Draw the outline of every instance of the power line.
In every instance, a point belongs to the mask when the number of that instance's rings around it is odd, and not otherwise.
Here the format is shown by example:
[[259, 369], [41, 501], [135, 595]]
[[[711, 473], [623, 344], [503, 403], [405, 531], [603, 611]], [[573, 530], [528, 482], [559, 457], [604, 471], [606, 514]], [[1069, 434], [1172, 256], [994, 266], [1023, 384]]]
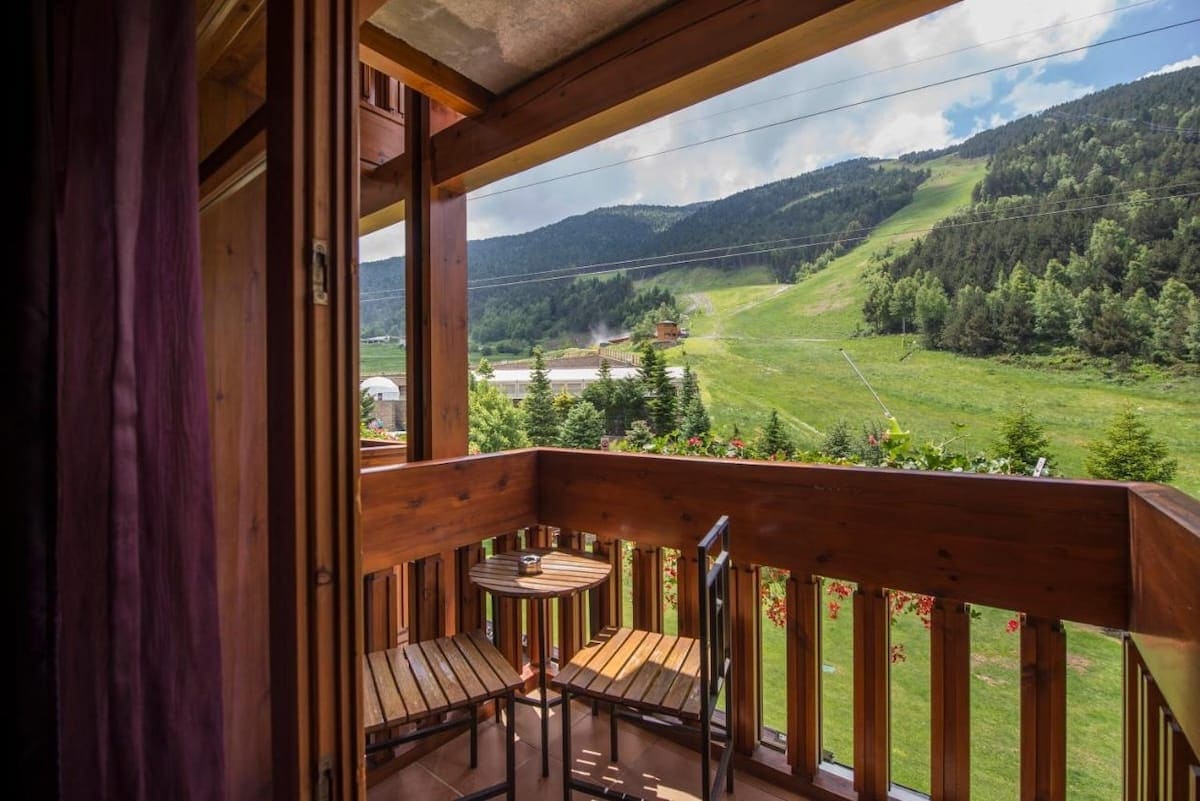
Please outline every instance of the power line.
[[[638, 264], [642, 262], [726, 251], [733, 249], [748, 248], [829, 237], [841, 236], [874, 230], [876, 225], [826, 232], [736, 244], [729, 244], [696, 250], [675, 252], [581, 265], [565, 266], [536, 272], [512, 273], [482, 277], [473, 282], [473, 288], [488, 288], [486, 283], [511, 277], [525, 278], [569, 271], [573, 272], [586, 271], [596, 268]], [[1047, 199], [1008, 206], [1004, 211], [1017, 211], [1029, 208], [1042, 208], [1050, 204], [1066, 204], [1119, 196], [1147, 190], [1143, 188], [1132, 188], [1114, 192], [1059, 199]], [[1162, 191], [1197, 185], [1193, 180], [1160, 185], [1151, 187], [1149, 191]], [[727, 253], [726, 258], [740, 254]], [[644, 267], [656, 266], [651, 264]]]
[[1048, 116], [1059, 117], [1068, 117], [1089, 120], [1095, 120], [1112, 123], [1125, 123], [1143, 126], [1149, 128], [1154, 132], [1169, 133], [1178, 133], [1186, 136], [1200, 134], [1200, 129], [1170, 126], [1131, 118], [1117, 118], [1089, 113], [1076, 113], [1066, 112], [1054, 109], [1049, 109], [1043, 113]]
[[[488, 289], [605, 274], [720, 260], [728, 258], [787, 251], [869, 239], [869, 233], [858, 236], [770, 248], [720, 256], [709, 256], [636, 266], [596, 271], [579, 275], [552, 276], [485, 286], [469, 286], [468, 290]], [[927, 233], [940, 229], [958, 228], [1043, 217], [1123, 206], [1132, 203], [1142, 203], [1200, 196], [1200, 191], [1194, 192], [1127, 200], [1117, 202], [1027, 214], [942, 224], [935, 226], [905, 230], [889, 234], [882, 238], [890, 239], [914, 234]]]
[[1124, 12], [1155, 3], [1160, 0], [1142, 0], [1132, 4], [1062, 21], [1034, 29], [1024, 31], [999, 38], [868, 71], [833, 81], [805, 88], [700, 116], [666, 121], [662, 124], [653, 124], [635, 129], [613, 137], [610, 141], [619, 141], [634, 135], [641, 135], [667, 129], [676, 129], [684, 126], [813, 92], [838, 86], [951, 56], [1033, 35], [1080, 22]]
[[[485, 286], [471, 285], [468, 290], [490, 289], [568, 279], [663, 267], [683, 266], [689, 264], [718, 261], [729, 258], [789, 251], [848, 242], [862, 241], [870, 237], [869, 233], [858, 236], [829, 239], [822, 241], [774, 247], [717, 256], [706, 256], [594, 271], [587, 273], [533, 278]], [[1020, 220], [1026, 220], [1116, 207], [1200, 196], [1200, 191], [1128, 199], [1109, 203], [1005, 216], [997, 216], [975, 220], [966, 220], [954, 223], [940, 223], [934, 226], [908, 229], [885, 235], [880, 239], [892, 239], [944, 229], [962, 228]], [[394, 295], [362, 299], [361, 303], [403, 299], [405, 295], [404, 290], [396, 290]]]
[[472, 196], [467, 199], [473, 201], [502, 195], [649, 159], [744, 135], [863, 106], [880, 101], [890, 99], [1043, 61], [1178, 28], [1200, 22], [1200, 17], [1190, 19], [1089, 44], [1066, 49], [1014, 62], [891, 92], [739, 130], [676, 146], [519, 185]]

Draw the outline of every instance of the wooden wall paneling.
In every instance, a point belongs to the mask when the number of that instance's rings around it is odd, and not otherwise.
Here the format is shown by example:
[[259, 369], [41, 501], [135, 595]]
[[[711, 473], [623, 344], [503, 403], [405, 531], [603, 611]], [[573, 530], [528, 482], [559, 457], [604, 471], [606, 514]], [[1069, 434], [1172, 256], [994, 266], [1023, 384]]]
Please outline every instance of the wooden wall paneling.
[[752, 754], [758, 745], [760, 736], [761, 642], [761, 619], [759, 601], [759, 572], [758, 565], [735, 563], [731, 571], [730, 599], [732, 606], [732, 669], [733, 673], [730, 706], [734, 747], [737, 752], [746, 755]]
[[967, 801], [970, 796], [970, 614], [966, 603], [940, 598], [935, 601], [931, 617], [931, 798], [935, 801]]
[[797, 576], [793, 574], [787, 580], [787, 757], [792, 773], [812, 783], [816, 778], [821, 758], [821, 727], [820, 694], [821, 659], [820, 634], [820, 580], [812, 576]]
[[660, 547], [644, 547], [639, 544], [635, 544], [632, 555], [632, 628], [661, 633], [663, 622], [662, 553]]
[[364, 789], [360, 656], [363, 650], [362, 546], [358, 517], [359, 436], [357, 278], [354, 266], [357, 256], [357, 16], [351, 0], [267, 0], [268, 153], [267, 234], [267, 383], [272, 389], [272, 407], [268, 422], [273, 793], [277, 798], [356, 798]]
[[[525, 663], [522, 646], [522, 619], [520, 603], [512, 599], [493, 597], [495, 624], [497, 631], [497, 647], [517, 670], [521, 671]], [[515, 532], [494, 538], [494, 552], [503, 553], [518, 549], [518, 536]]]
[[[734, 559], [806, 573], [831, 575], [943, 597], [1116, 628], [1127, 628], [1131, 580], [1127, 491], [1119, 484], [744, 461], [548, 449], [538, 451], [540, 522], [636, 541], [645, 546], [693, 547], [696, 523], [729, 513], [738, 534], [732, 545]], [[730, 497], [744, 499], [735, 511], [728, 509]]]
[[1130, 541], [1133, 583], [1129, 629], [1146, 668], [1153, 676], [1166, 702], [1193, 750], [1200, 751], [1200, 582], [1196, 578], [1200, 573], [1200, 501], [1172, 488], [1159, 485], [1133, 485], [1130, 490]]
[[363, 470], [362, 495], [365, 569], [370, 571], [466, 545], [537, 522], [535, 451], [519, 451], [458, 459], [410, 463], [394, 467]]
[[679, 636], [699, 637], [700, 608], [698, 563], [693, 549], [677, 549], [674, 559], [675, 565], [677, 625]]
[[1020, 701], [1021, 801], [1064, 801], [1066, 794], [1066, 637], [1062, 621], [1035, 617], [1026, 615], [1021, 623], [1021, 678]]
[[889, 639], [890, 615], [886, 591], [877, 586], [860, 583], [854, 595], [853, 669], [854, 673], [854, 785], [860, 801], [886, 801], [890, 787], [890, 748], [889, 691], [890, 645]]
[[271, 797], [271, 735], [268, 572], [267, 421], [265, 259], [266, 179], [263, 175], [209, 207], [201, 215], [200, 236], [206, 355], [214, 484], [214, 512], [217, 541], [227, 792], [229, 798], [263, 801]]

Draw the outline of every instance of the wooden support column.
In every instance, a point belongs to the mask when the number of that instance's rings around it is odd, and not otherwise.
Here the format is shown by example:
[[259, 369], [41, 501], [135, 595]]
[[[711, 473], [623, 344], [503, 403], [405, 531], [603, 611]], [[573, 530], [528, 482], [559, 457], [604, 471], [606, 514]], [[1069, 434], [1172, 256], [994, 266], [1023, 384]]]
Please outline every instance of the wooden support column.
[[[522, 650], [522, 620], [519, 602], [512, 599], [493, 596], [494, 624], [497, 630], [496, 644], [499, 650], [518, 672], [522, 671], [524, 664], [524, 658]], [[510, 533], [493, 539], [495, 554], [518, 550], [518, 533]]]
[[931, 801], [968, 801], [970, 794], [970, 644], [969, 611], [965, 603], [938, 597], [931, 612]]
[[698, 637], [699, 633], [700, 604], [699, 595], [699, 577], [697, 560], [694, 553], [684, 549], [678, 552], [675, 558], [676, 574], [676, 601], [678, 632], [680, 636]]
[[[559, 645], [558, 664], [562, 665], [569, 661], [584, 644], [586, 599], [581, 594], [559, 600], [558, 623], [558, 639]], [[583, 551], [583, 535], [579, 532], [563, 529], [558, 534], [558, 547], [579, 551]]]
[[632, 575], [633, 628], [657, 632], [662, 632], [663, 593], [662, 588], [662, 552], [660, 548], [652, 546], [635, 546], [633, 552]]
[[731, 724], [736, 752], [751, 755], [759, 743], [760, 646], [759, 575], [758, 566], [734, 564], [731, 571], [730, 599], [732, 603], [732, 667], [733, 671], [731, 709], [734, 719]]
[[357, 230], [358, 213], [357, 16], [352, 0], [268, 0], [267, 119], [267, 234], [266, 309], [267, 384], [276, 392], [267, 426], [270, 592], [272, 792], [276, 798], [358, 798], [364, 792], [360, 654], [363, 650], [362, 545], [357, 506], [359, 473]]
[[886, 801], [890, 787], [890, 770], [889, 673], [890, 665], [889, 633], [890, 619], [887, 596], [883, 588], [860, 583], [854, 597], [854, 785], [860, 801]]
[[1021, 801], [1064, 801], [1066, 793], [1066, 636], [1062, 621], [1026, 615], [1021, 626], [1021, 770]]
[[[408, 461], [464, 456], [467, 451], [466, 197], [431, 187], [430, 138], [440, 112], [429, 99], [406, 87], [404, 94], [405, 126], [405, 159], [406, 267], [407, 403]], [[417, 641], [443, 636], [457, 630], [458, 592], [457, 554], [451, 551], [412, 564], [410, 640]]]
[[597, 539], [593, 547], [593, 553], [608, 559], [612, 567], [608, 581], [591, 591], [591, 626], [593, 633], [598, 632], [605, 627], [622, 625], [622, 561], [621, 554], [622, 548], [620, 540], [603, 540]]
[[820, 581], [812, 576], [797, 576], [793, 574], [787, 579], [787, 754], [792, 773], [810, 782], [815, 780], [819, 768], [821, 755], [820, 732], [821, 723], [820, 708]]

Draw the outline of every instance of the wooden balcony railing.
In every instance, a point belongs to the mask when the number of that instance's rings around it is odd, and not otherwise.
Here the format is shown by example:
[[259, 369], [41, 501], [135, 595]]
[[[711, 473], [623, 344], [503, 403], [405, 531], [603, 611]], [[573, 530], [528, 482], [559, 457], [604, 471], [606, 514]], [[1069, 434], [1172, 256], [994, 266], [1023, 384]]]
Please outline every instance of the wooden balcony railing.
[[[1067, 797], [1067, 659], [1064, 620], [1130, 632], [1125, 638], [1124, 779], [1126, 801], [1196, 801], [1200, 790], [1200, 502], [1170, 488], [1153, 485], [997, 477], [538, 449], [364, 470], [362, 490], [366, 572], [402, 569], [408, 608], [382, 637], [394, 641], [400, 628], [416, 640], [484, 622], [485, 605], [463, 576], [484, 551], [550, 542], [589, 547], [621, 567], [623, 543], [633, 543], [630, 576], [617, 568], [609, 584], [559, 609], [556, 635], [559, 658], [569, 657], [590, 632], [622, 619], [623, 580], [631, 583], [633, 625], [654, 629], [663, 627], [663, 559], [678, 559], [719, 514], [730, 515], [736, 573], [733, 594], [736, 719], [729, 721], [739, 767], [813, 798], [882, 801], [899, 794], [890, 777], [889, 615], [887, 589], [896, 588], [935, 597], [930, 619], [930, 767], [932, 799], [967, 799], [970, 792], [970, 603], [1020, 611], [1020, 787], [1013, 790], [1022, 800], [1055, 801]], [[853, 771], [836, 769], [822, 760], [820, 575], [853, 581]], [[760, 743], [760, 567], [786, 571], [787, 710], [784, 754]], [[518, 607], [504, 601], [491, 614], [503, 652], [520, 668], [531, 649]], [[677, 626], [682, 634], [693, 631], [691, 570], [679, 569]]]

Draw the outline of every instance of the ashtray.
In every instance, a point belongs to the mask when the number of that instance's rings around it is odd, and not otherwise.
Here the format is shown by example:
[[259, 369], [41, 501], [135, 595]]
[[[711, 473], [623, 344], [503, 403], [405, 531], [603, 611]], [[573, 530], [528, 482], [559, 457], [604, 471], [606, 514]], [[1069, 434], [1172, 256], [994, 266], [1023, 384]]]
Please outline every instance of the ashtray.
[[533, 554], [519, 556], [518, 563], [518, 575], [523, 576], [530, 576], [542, 574], [541, 556]]

